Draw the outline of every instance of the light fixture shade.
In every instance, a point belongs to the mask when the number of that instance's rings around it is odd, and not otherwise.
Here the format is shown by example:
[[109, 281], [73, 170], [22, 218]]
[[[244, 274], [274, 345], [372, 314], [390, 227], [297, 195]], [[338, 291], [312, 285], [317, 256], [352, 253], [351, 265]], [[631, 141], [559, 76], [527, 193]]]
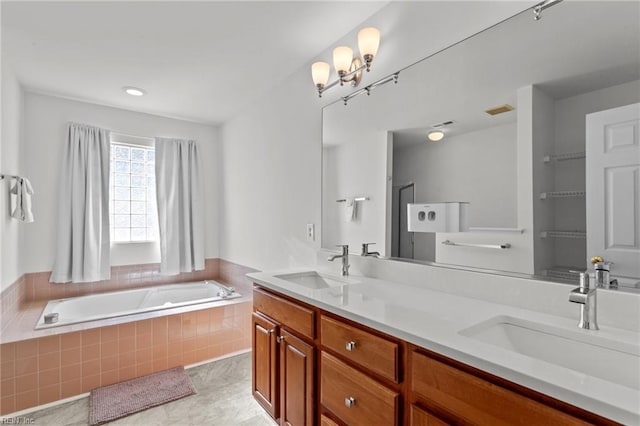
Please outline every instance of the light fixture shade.
[[341, 71], [347, 73], [351, 65], [353, 58], [353, 51], [350, 47], [344, 46], [339, 46], [334, 49], [333, 54], [333, 60], [336, 71], [340, 74]]
[[380, 31], [373, 27], [362, 28], [358, 33], [358, 43], [360, 54], [364, 57], [366, 55], [370, 55], [374, 58], [377, 53], [380, 42]]
[[330, 73], [330, 65], [325, 62], [316, 62], [312, 64], [312, 78], [315, 85], [324, 87], [328, 81]]
[[444, 136], [444, 132], [440, 130], [433, 130], [428, 132], [427, 136], [430, 141], [432, 141], [436, 142], [442, 140]]

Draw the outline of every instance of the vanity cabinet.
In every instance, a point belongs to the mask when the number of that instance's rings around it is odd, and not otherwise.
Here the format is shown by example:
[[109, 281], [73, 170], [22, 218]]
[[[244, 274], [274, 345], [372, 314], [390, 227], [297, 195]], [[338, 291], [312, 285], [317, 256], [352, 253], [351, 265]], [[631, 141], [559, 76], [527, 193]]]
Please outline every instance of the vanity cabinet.
[[315, 311], [260, 289], [254, 289], [253, 338], [253, 359], [252, 392], [255, 398], [274, 419], [279, 419], [281, 425], [300, 426], [315, 424], [314, 414], [316, 401], [315, 394], [315, 344], [313, 339], [315, 335]]
[[281, 425], [309, 425], [314, 423], [313, 419], [315, 399], [314, 385], [315, 363], [315, 350], [313, 344], [309, 344], [283, 329], [279, 335], [280, 343], [280, 393], [281, 399], [280, 403]]
[[360, 426], [381, 425], [398, 425], [400, 401], [400, 394], [384, 385], [367, 375], [351, 367], [339, 359], [322, 351], [321, 360], [320, 401], [323, 407], [348, 425]]
[[396, 425], [400, 423], [401, 403], [400, 375], [399, 371], [401, 343], [381, 336], [361, 326], [321, 313], [320, 318], [321, 369], [320, 386], [320, 400], [322, 408], [348, 425]]
[[412, 403], [411, 412], [411, 426], [452, 424], [495, 425], [583, 425], [595, 423], [608, 423], [605, 419], [594, 417], [581, 419], [571, 414], [590, 414], [578, 409], [497, 377], [433, 353], [419, 349], [415, 349], [410, 352], [409, 399]]
[[335, 353], [344, 359], [359, 365], [373, 373], [378, 375], [395, 383], [399, 383], [399, 343], [380, 337], [369, 332], [322, 314], [320, 321], [321, 327], [321, 343], [323, 347]]
[[450, 425], [450, 424], [424, 409], [412, 403], [409, 410], [409, 424], [412, 426], [446, 426]]
[[359, 426], [393, 426], [400, 425], [423, 426], [463, 425], [582, 425], [586, 424], [615, 425], [612, 421], [478, 369], [357, 323], [260, 287], [255, 287], [253, 322], [253, 396], [281, 425]]
[[254, 397], [273, 418], [279, 418], [278, 371], [277, 340], [278, 334], [278, 328], [277, 323], [259, 314], [254, 312], [252, 316], [252, 393]]

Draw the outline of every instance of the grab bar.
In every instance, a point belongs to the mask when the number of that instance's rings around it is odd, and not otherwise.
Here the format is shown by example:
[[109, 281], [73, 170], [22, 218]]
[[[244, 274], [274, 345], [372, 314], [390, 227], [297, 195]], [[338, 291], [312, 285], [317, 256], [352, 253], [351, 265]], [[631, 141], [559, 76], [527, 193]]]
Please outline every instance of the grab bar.
[[479, 248], [502, 249], [508, 249], [512, 246], [508, 243], [500, 244], [496, 245], [484, 244], [462, 243], [456, 243], [449, 240], [445, 240], [441, 244], [452, 246], [472, 247]]

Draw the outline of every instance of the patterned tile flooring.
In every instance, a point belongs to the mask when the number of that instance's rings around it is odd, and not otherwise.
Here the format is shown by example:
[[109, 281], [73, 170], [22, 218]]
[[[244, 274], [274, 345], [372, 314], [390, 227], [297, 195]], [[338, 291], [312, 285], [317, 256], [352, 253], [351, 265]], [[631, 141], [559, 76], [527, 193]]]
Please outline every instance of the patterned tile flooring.
[[[251, 353], [245, 353], [192, 368], [187, 370], [197, 391], [197, 394], [169, 403], [108, 423], [110, 425], [139, 425], [144, 426], [167, 425], [258, 426], [272, 426], [276, 424], [255, 401], [251, 394]], [[22, 424], [49, 426], [71, 426], [88, 425], [89, 407], [88, 396], [75, 401], [23, 415]]]

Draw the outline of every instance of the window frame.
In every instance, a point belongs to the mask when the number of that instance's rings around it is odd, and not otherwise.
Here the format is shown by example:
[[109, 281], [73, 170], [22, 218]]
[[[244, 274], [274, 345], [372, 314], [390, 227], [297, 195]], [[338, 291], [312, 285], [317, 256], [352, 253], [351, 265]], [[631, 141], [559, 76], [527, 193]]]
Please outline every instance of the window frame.
[[[111, 210], [115, 208], [115, 194], [111, 191], [115, 191], [115, 170], [111, 170], [111, 165], [116, 160], [111, 158], [111, 152], [114, 146], [123, 146], [131, 148], [136, 148], [153, 149], [155, 153], [155, 139], [151, 138], [126, 135], [115, 133], [111, 133], [110, 138], [110, 174], [109, 195], [110, 207], [109, 212], [110, 234], [110, 239], [111, 245], [150, 244], [158, 244], [160, 240], [159, 237], [159, 228], [155, 239], [135, 240], [131, 240], [131, 235], [128, 241], [115, 241], [115, 223], [112, 223], [112, 218], [115, 222], [115, 211]], [[148, 216], [147, 216], [146, 205], [145, 207], [145, 223]], [[145, 193], [145, 206], [148, 202]], [[157, 202], [156, 204], [156, 222], [157, 220]], [[149, 189], [148, 184], [145, 188], [145, 192]], [[111, 182], [111, 175], [113, 172], [113, 182]], [[148, 177], [145, 171], [145, 180]], [[128, 229], [133, 229], [130, 225]], [[155, 170], [154, 172], [154, 180], [155, 178]], [[131, 176], [131, 172], [127, 173]], [[131, 216], [131, 212], [127, 215]], [[131, 197], [128, 201], [131, 202]]]

